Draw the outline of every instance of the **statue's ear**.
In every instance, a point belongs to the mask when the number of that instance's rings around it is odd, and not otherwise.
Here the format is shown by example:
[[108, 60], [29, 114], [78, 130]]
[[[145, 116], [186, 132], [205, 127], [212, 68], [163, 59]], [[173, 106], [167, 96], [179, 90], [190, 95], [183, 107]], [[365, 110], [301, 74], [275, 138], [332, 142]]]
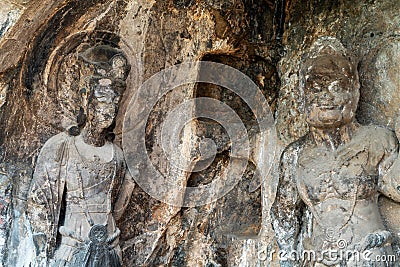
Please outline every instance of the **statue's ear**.
[[67, 130], [69, 135], [72, 136], [78, 136], [80, 134], [81, 130], [78, 126], [72, 126], [67, 129], [69, 130]]
[[103, 135], [104, 133], [104, 138], [109, 142], [113, 142], [115, 140], [115, 136], [116, 137], [114, 132], [113, 131], [116, 125], [115, 119], [112, 124], [108, 128], [104, 130]]
[[115, 134], [112, 132], [108, 132], [107, 134], [106, 132], [105, 139], [109, 142], [113, 142], [115, 139]]
[[86, 124], [87, 118], [87, 117], [85, 113], [83, 108], [81, 106], [79, 112], [79, 113], [77, 117], [77, 121], [78, 127], [82, 127]]

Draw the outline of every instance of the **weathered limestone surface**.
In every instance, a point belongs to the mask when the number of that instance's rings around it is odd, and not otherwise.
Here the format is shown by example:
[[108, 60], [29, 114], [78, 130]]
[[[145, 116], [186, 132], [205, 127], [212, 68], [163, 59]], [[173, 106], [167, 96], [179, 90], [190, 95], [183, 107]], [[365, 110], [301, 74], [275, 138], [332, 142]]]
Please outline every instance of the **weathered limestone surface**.
[[[367, 125], [371, 124], [383, 126], [395, 131], [395, 123], [398, 118], [398, 100], [399, 80], [398, 61], [399, 9], [399, 2], [379, 1], [288, 1], [286, 7], [286, 25], [283, 37], [283, 43], [286, 49], [286, 54], [281, 60], [278, 68], [282, 85], [280, 92], [279, 105], [277, 112], [277, 130], [282, 141], [287, 144], [297, 139], [308, 131], [304, 118], [304, 92], [298, 89], [299, 78], [298, 73], [303, 54], [319, 36], [327, 35], [337, 37], [351, 53], [358, 67], [361, 85], [360, 92], [360, 101], [356, 116], [357, 120], [362, 124]], [[395, 203], [383, 197], [380, 200], [382, 213], [390, 229], [396, 234], [399, 230], [400, 221], [392, 214], [398, 214], [400, 206]]]
[[0, 21], [0, 37], [2, 37], [8, 30], [8, 29], [14, 25], [20, 16], [22, 11], [23, 7], [15, 3], [3, 2], [2, 4], [1, 2]]
[[[114, 131], [116, 144], [121, 143], [124, 115], [141, 84], [157, 72], [175, 64], [196, 60], [203, 60], [222, 63], [238, 69], [247, 75], [260, 87], [276, 118], [277, 131], [281, 148], [305, 134], [308, 130], [304, 118], [304, 93], [298, 87], [298, 73], [302, 55], [320, 35], [335, 36], [351, 51], [358, 65], [361, 87], [361, 94], [357, 120], [362, 123], [386, 126], [394, 130], [400, 104], [398, 91], [400, 87], [399, 68], [400, 2], [388, 0], [329, 1], [325, 0], [211, 0], [106, 0], [49, 0], [13, 1], [0, 2], [0, 152], [1, 204], [0, 247], [2, 262], [5, 266], [17, 266], [18, 248], [27, 231], [24, 217], [27, 194], [39, 151], [47, 140], [76, 122], [80, 107], [78, 93], [90, 68], [78, 60], [77, 54], [87, 47], [102, 44], [111, 45], [123, 50], [131, 67], [126, 90], [121, 101]], [[194, 208], [171, 207], [154, 199], [139, 187], [135, 186], [128, 209], [117, 223], [121, 230], [120, 243], [123, 254], [123, 266], [268, 266], [268, 261], [257, 260], [257, 252], [269, 245], [271, 233], [258, 237], [262, 225], [270, 225], [265, 216], [263, 224], [262, 200], [265, 194], [274, 195], [275, 189], [272, 171], [268, 190], [259, 187], [260, 181], [254, 162], [249, 162], [246, 172], [237, 186], [228, 195], [214, 203]], [[164, 154], [156, 138], [169, 111], [183, 102], [194, 97], [211, 97], [228, 103], [238, 114], [249, 132], [252, 142], [256, 142], [258, 133], [253, 114], [239, 97], [224, 88], [206, 84], [187, 84], [162, 97], [153, 109], [146, 130], [146, 143], [150, 157], [165, 174], [174, 175], [179, 183], [195, 186], [205, 185], [211, 181], [223, 177], [229, 160], [229, 137], [218, 123], [200, 118], [182, 136], [183, 150], [187, 151], [197, 146], [196, 136], [212, 138], [217, 145], [217, 154], [210, 167], [196, 174], [175, 169]], [[399, 205], [383, 198], [381, 210], [393, 232], [400, 232]], [[139, 114], [146, 105], [146, 99], [136, 99], [135, 104]], [[149, 93], [157, 95], [162, 89], [155, 88]]]

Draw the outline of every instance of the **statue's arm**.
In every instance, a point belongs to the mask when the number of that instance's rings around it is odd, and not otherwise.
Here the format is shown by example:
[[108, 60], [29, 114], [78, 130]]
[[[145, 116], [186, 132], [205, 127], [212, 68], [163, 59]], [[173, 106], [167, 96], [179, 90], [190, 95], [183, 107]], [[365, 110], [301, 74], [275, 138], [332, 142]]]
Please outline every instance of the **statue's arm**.
[[[40, 187], [40, 181], [44, 182], [38, 171], [35, 171], [32, 182], [31, 189], [28, 196], [27, 208], [26, 212], [28, 220], [29, 220], [32, 233], [32, 237], [37, 259], [41, 258], [46, 259], [47, 257], [48, 249], [51, 237], [50, 236], [51, 231], [52, 227], [51, 222], [52, 221], [50, 212], [51, 208], [48, 202], [49, 201], [45, 194], [45, 190]], [[40, 170], [37, 167], [36, 170]]]
[[59, 176], [65, 148], [66, 144], [65, 136], [60, 134], [48, 140], [41, 150], [36, 163], [28, 195], [26, 214], [31, 226], [33, 240], [37, 256], [45, 258], [51, 253], [56, 243], [56, 227], [58, 216], [57, 206], [61, 205], [62, 193], [64, 185]]
[[397, 158], [394, 162], [393, 164], [387, 172], [380, 178], [379, 185], [379, 191], [384, 195], [388, 197], [397, 202], [400, 202], [400, 158]]
[[382, 194], [390, 198], [395, 201], [400, 202], [400, 160], [398, 150], [398, 141], [394, 134], [389, 134], [385, 138], [386, 141], [384, 145], [384, 155], [380, 163], [379, 168], [379, 180], [378, 184], [379, 190]]
[[[279, 181], [276, 198], [271, 210], [272, 225], [277, 241], [279, 248], [280, 258], [289, 258], [292, 251], [297, 251], [298, 240], [300, 229], [303, 203], [299, 196], [295, 180], [296, 158], [297, 157], [296, 152], [290, 148], [283, 153], [280, 164], [279, 173]], [[300, 263], [296, 261], [286, 260], [281, 260], [281, 266], [289, 267], [294, 266], [298, 266]]]
[[50, 203], [51, 199], [47, 194], [47, 188], [49, 183], [45, 176], [46, 170], [41, 170], [46, 168], [46, 166], [40, 166], [40, 168], [36, 168], [34, 173], [30, 191], [28, 196], [27, 215], [29, 219], [33, 233], [43, 233], [47, 232], [50, 226], [51, 222], [51, 214], [52, 208]]
[[115, 204], [114, 209], [113, 215], [114, 217], [117, 221], [120, 219], [128, 205], [130, 201], [134, 187], [135, 187], [135, 183], [133, 178], [128, 169], [127, 171], [126, 169], [122, 185]]

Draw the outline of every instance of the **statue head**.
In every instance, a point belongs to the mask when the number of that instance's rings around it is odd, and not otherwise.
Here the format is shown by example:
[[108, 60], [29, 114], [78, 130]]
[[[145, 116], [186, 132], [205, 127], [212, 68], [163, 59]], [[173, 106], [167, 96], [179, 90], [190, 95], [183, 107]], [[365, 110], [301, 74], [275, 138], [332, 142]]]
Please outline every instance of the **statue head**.
[[331, 37], [320, 37], [313, 45], [304, 61], [300, 71], [300, 83], [305, 95], [305, 108], [306, 120], [309, 125], [318, 128], [336, 128], [354, 121], [355, 114], [359, 98], [359, 90], [360, 86], [358, 78], [358, 73], [356, 68], [343, 45], [335, 38]]
[[121, 97], [126, 88], [126, 84], [125, 81], [128, 75], [130, 67], [125, 56], [121, 50], [105, 45], [99, 45], [101, 46], [92, 47], [88, 49], [80, 55], [84, 62], [94, 67], [94, 74], [89, 77], [90, 81], [89, 80], [90, 87], [89, 92], [85, 92], [87, 96], [86, 107], [81, 110], [86, 110], [86, 115], [84, 121], [99, 131], [104, 130], [112, 126], [118, 111], [118, 108]]

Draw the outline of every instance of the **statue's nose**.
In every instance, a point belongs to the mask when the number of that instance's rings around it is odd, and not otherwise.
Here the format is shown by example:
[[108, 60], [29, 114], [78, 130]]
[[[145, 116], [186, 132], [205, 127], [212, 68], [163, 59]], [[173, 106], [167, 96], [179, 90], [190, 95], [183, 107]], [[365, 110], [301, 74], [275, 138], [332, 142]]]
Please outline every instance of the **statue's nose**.
[[322, 91], [320, 95], [320, 100], [327, 101], [328, 103], [332, 103], [334, 99], [334, 97], [331, 92], [330, 93], [328, 89], [326, 89]]
[[113, 83], [112, 82], [110, 79], [104, 78], [106, 79], [101, 79], [99, 80], [99, 84], [102, 86], [109, 86]]

